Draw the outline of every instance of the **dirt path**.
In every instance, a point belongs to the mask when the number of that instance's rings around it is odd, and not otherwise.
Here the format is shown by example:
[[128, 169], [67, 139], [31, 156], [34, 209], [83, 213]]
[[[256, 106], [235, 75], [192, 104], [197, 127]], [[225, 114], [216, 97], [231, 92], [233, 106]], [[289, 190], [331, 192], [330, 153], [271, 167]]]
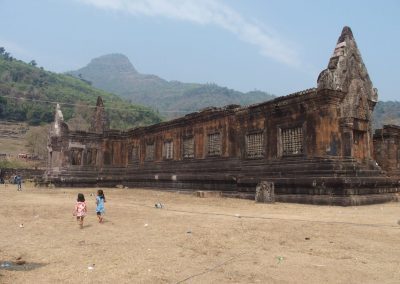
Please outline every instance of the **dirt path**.
[[[395, 203], [358, 207], [333, 207], [277, 203], [272, 205], [259, 204], [246, 200], [218, 198], [198, 198], [191, 195], [168, 192], [132, 189], [104, 189], [106, 197], [106, 223], [98, 224], [95, 212], [94, 195], [97, 189], [42, 189], [26, 188], [21, 192], [10, 186], [0, 189], [2, 204], [0, 211], [0, 266], [0, 283], [73, 283], [80, 279], [82, 283], [340, 283], [400, 283], [400, 203]], [[72, 215], [72, 211], [78, 191], [84, 193], [89, 206], [89, 214], [81, 231]], [[162, 209], [153, 208], [158, 201], [166, 206]], [[18, 258], [26, 263], [22, 265], [14, 265]]]

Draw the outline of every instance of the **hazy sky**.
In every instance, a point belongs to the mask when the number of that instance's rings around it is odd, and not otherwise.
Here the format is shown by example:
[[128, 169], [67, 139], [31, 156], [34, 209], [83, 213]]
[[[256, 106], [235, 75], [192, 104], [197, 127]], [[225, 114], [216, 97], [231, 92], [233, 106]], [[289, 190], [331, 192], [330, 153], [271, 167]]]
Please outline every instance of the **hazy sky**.
[[400, 1], [332, 0], [199, 0], [0, 0], [0, 44], [15, 57], [25, 61], [36, 60], [38, 65], [52, 71], [61, 72], [77, 69], [86, 65], [92, 58], [111, 53], [124, 53], [140, 73], [155, 74], [167, 80], [178, 80], [183, 82], [214, 83], [241, 91], [262, 90], [278, 95], [284, 95], [315, 86], [319, 72], [326, 67], [343, 26], [347, 25], [351, 27], [373, 83], [379, 91], [379, 100], [400, 100], [400, 79], [398, 69], [400, 65]]

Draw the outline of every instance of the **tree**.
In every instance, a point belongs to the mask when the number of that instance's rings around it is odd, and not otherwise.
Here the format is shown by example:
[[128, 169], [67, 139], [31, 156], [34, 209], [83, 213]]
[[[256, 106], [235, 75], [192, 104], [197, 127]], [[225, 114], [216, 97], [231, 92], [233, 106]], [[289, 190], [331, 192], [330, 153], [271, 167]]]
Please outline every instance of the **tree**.
[[93, 113], [93, 109], [90, 108], [87, 103], [80, 101], [78, 101], [74, 108], [74, 113], [72, 118], [67, 121], [68, 125], [71, 130], [86, 131], [88, 131], [90, 124], [91, 114]]
[[0, 118], [3, 118], [4, 117], [6, 113], [6, 109], [7, 101], [5, 98], [0, 97]]
[[37, 65], [36, 61], [35, 60], [31, 60], [28, 64], [34, 67], [38, 66]]
[[0, 55], [3, 55], [5, 52], [5, 48], [4, 47], [0, 47]]
[[27, 146], [31, 154], [33, 154], [41, 158], [45, 158], [47, 155], [47, 138], [50, 125], [44, 125], [46, 126], [34, 127], [30, 127], [26, 135]]
[[70, 130], [77, 131], [88, 131], [89, 127], [89, 123], [79, 114], [75, 114], [74, 117], [69, 120], [68, 120], [67, 124], [68, 124]]
[[52, 112], [48, 111], [46, 112], [44, 112], [41, 116], [41, 122], [43, 122], [48, 123], [53, 122], [54, 118], [54, 114]]

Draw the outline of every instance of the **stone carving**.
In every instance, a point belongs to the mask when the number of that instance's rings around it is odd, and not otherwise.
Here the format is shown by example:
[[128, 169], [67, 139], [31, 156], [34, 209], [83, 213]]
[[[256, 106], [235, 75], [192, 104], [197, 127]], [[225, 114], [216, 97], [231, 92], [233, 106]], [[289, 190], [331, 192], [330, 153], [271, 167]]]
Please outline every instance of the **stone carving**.
[[55, 118], [53, 126], [53, 134], [56, 136], [60, 136], [61, 132], [61, 131], [62, 125], [61, 127], [62, 122], [64, 122], [63, 114], [60, 108], [60, 105], [58, 104], [56, 105]]
[[[336, 90], [347, 93], [341, 112], [342, 116], [354, 117], [362, 119], [370, 119], [372, 111], [369, 106], [368, 101], [375, 104], [378, 100], [377, 90], [373, 86], [352, 33], [350, 27], [344, 27], [333, 53], [328, 64], [328, 68], [321, 72], [317, 81], [318, 89], [327, 89]], [[356, 104], [357, 108], [352, 107]]]

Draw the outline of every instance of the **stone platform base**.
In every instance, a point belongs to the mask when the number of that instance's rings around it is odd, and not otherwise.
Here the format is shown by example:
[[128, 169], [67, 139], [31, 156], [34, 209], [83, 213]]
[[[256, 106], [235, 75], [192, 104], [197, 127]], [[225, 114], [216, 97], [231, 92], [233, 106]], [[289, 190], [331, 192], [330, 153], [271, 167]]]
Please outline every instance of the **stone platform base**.
[[[311, 195], [275, 195], [275, 202], [297, 203], [304, 204], [336, 206], [354, 206], [376, 204], [384, 203], [389, 202], [400, 202], [400, 193], [388, 193], [386, 194], [360, 195], [344, 196]], [[247, 199], [254, 200], [256, 194], [250, 193], [232, 193], [224, 193], [222, 197], [229, 197]]]
[[193, 194], [195, 194], [195, 196], [202, 198], [219, 197], [223, 196], [221, 191], [197, 191]]

